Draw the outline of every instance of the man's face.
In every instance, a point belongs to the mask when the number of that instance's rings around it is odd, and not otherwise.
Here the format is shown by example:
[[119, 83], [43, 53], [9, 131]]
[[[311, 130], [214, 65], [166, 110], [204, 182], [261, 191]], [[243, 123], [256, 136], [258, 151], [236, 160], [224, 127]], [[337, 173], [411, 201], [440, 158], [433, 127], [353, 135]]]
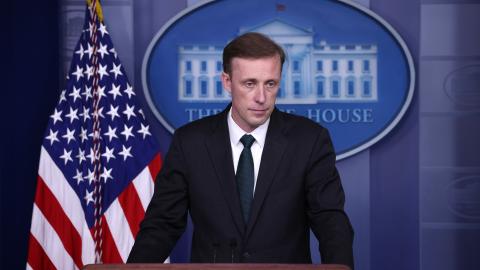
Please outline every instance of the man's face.
[[276, 98], [280, 83], [281, 73], [281, 65], [279, 56], [268, 57], [256, 59], [233, 58], [231, 64], [231, 74], [222, 73], [222, 77], [223, 87], [231, 94], [232, 100], [232, 117], [236, 124], [246, 132], [250, 132], [265, 122], [271, 114], [274, 108]]

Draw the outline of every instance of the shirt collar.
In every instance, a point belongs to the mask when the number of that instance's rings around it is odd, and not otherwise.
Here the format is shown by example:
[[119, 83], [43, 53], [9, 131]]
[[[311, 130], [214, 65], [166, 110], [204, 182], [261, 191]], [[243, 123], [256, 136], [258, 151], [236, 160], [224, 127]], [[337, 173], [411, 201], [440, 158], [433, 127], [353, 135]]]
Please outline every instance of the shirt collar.
[[269, 123], [270, 119], [270, 116], [263, 124], [259, 126], [251, 132], [249, 133], [246, 132], [236, 124], [232, 117], [232, 108], [230, 108], [227, 119], [228, 119], [228, 126], [229, 130], [230, 140], [233, 145], [237, 145], [240, 141], [241, 137], [246, 134], [249, 134], [253, 136], [261, 148], [264, 146]]

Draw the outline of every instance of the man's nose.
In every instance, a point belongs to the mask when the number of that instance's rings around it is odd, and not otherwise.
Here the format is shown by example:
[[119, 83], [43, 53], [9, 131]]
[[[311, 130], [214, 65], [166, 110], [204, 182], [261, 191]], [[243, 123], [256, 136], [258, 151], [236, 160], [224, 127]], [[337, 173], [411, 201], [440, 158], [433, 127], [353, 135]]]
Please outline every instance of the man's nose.
[[266, 93], [265, 86], [261, 85], [256, 89], [255, 94], [255, 102], [263, 104], [266, 100]]

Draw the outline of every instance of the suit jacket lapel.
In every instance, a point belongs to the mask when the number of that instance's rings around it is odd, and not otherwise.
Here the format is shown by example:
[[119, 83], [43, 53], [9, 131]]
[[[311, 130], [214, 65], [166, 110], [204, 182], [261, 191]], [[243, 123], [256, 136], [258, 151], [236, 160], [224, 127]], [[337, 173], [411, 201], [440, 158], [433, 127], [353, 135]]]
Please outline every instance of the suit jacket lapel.
[[274, 179], [275, 173], [278, 169], [277, 169], [283, 156], [288, 142], [283, 132], [283, 124], [280, 113], [275, 109], [271, 116], [264, 147], [262, 154], [260, 167], [258, 175], [250, 218], [247, 227], [246, 236], [248, 237], [253, 228], [269, 189]]
[[241, 235], [243, 235], [245, 231], [245, 227], [242, 215], [240, 203], [235, 180], [231, 146], [229, 136], [227, 120], [228, 112], [231, 106], [228, 106], [222, 113], [215, 118], [216, 121], [212, 121], [212, 134], [206, 140], [206, 144], [209, 155], [215, 169], [216, 175], [228, 205], [234, 221]]

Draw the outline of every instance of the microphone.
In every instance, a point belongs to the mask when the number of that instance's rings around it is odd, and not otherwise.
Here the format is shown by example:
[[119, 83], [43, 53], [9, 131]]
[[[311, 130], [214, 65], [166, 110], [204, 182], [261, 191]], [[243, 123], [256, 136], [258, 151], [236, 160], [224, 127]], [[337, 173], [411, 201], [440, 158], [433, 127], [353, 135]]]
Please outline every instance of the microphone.
[[237, 242], [235, 238], [234, 240], [233, 237], [230, 241], [231, 255], [231, 263], [234, 263], [234, 252], [237, 246]]
[[219, 247], [219, 243], [217, 242], [215, 242], [212, 244], [213, 248], [213, 263], [216, 263], [217, 250]]

